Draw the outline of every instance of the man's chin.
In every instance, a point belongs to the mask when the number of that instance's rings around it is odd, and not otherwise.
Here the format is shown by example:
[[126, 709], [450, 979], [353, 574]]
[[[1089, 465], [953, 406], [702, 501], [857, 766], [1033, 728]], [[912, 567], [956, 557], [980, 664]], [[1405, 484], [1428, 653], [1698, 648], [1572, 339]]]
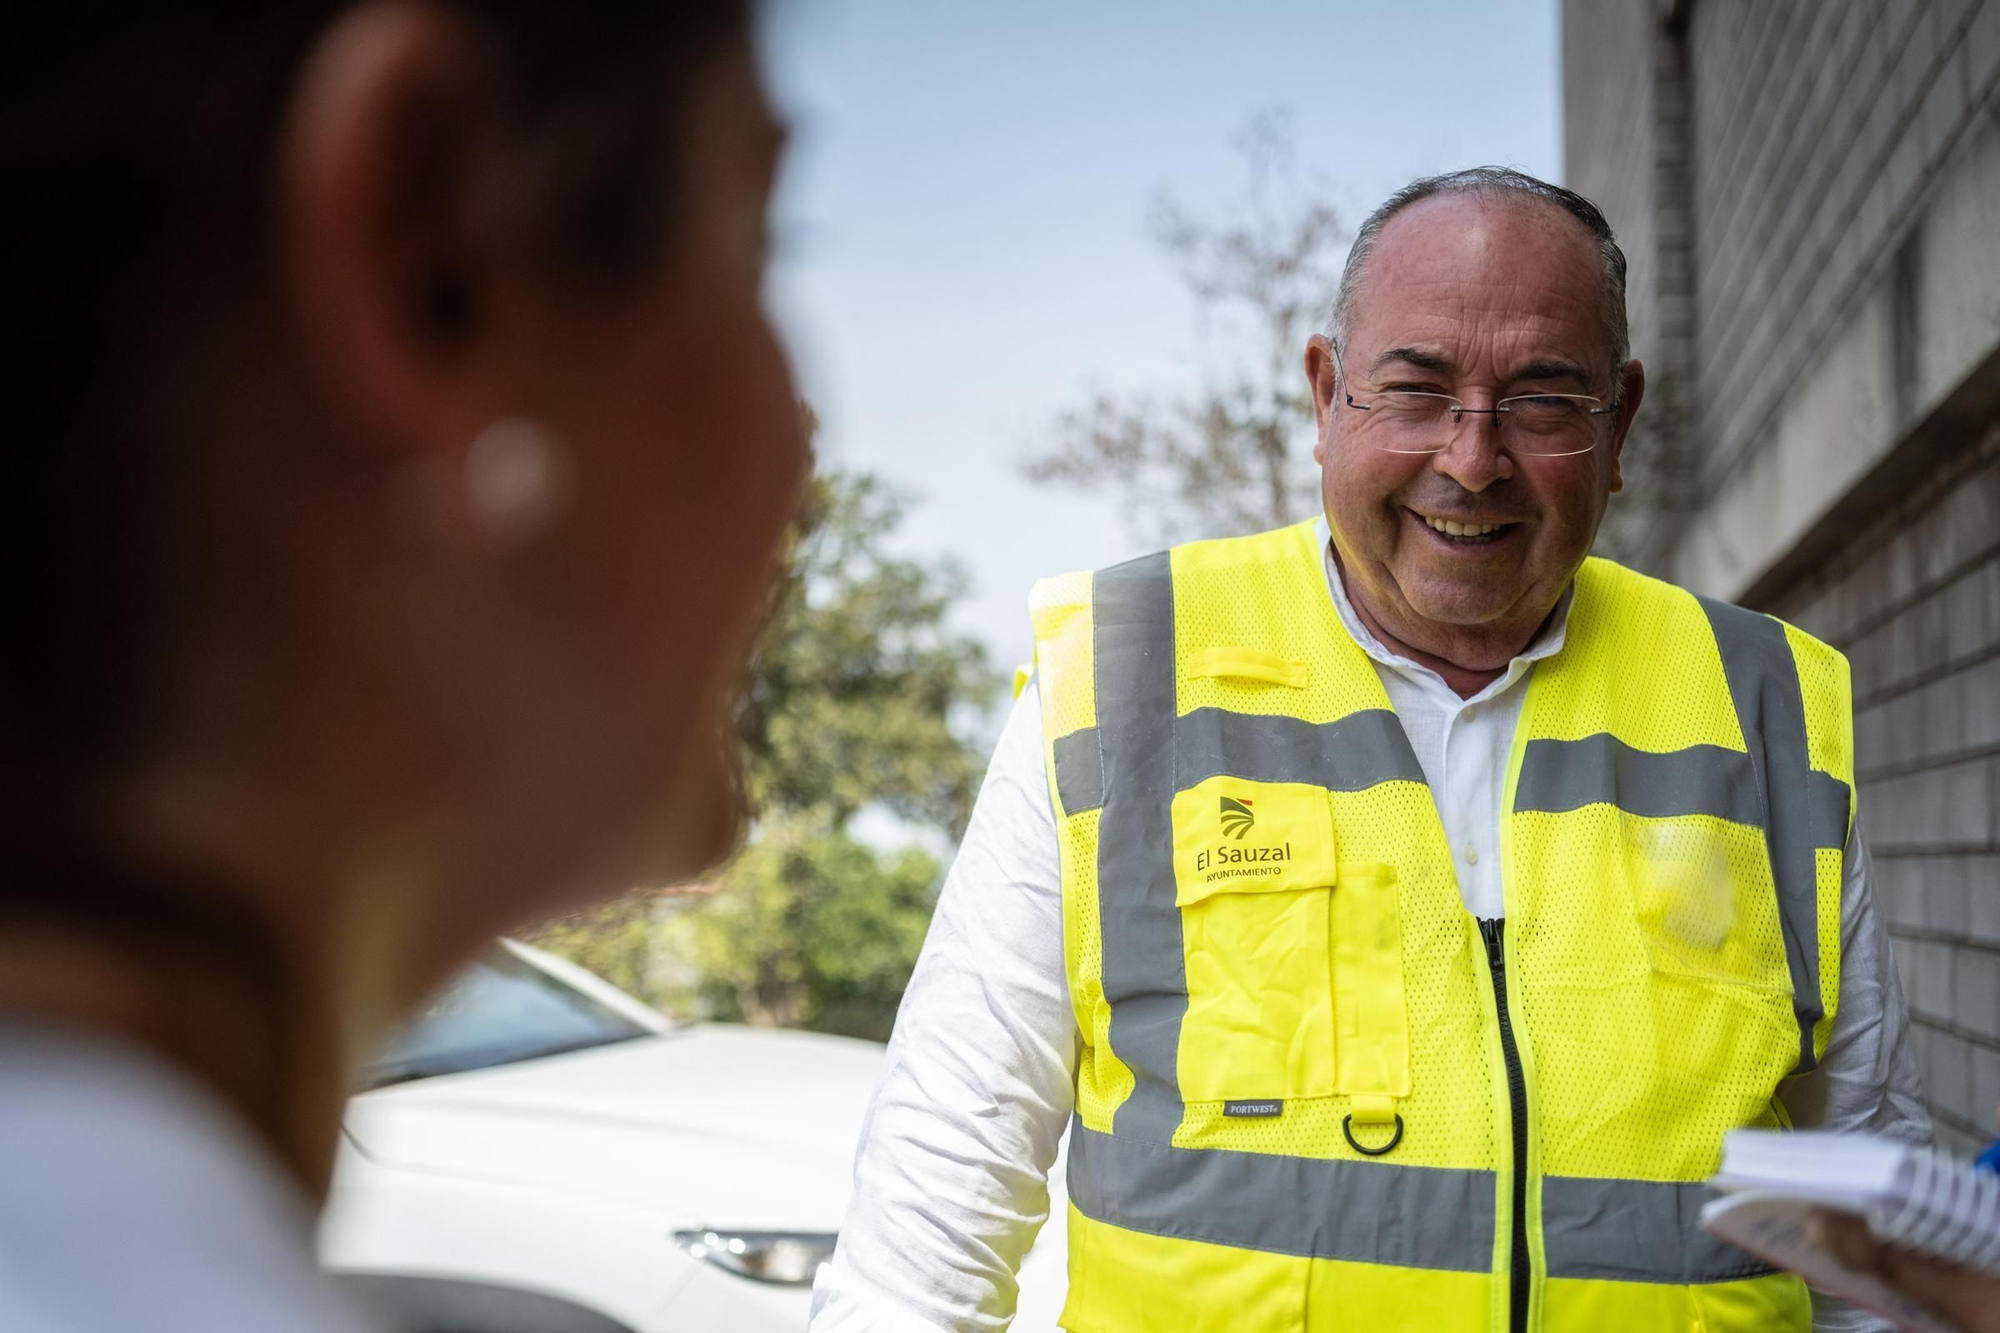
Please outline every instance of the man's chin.
[[1430, 624], [1466, 630], [1477, 630], [1500, 623], [1518, 604], [1519, 599], [1509, 590], [1504, 594], [1486, 586], [1468, 585], [1453, 579], [1413, 580], [1402, 588], [1405, 602], [1412, 613]]

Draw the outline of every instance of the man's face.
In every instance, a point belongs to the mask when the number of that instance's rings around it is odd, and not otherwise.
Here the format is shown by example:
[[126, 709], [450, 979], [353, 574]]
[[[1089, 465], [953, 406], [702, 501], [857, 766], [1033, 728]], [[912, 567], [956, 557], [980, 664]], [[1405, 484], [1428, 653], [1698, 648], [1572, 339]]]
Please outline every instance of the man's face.
[[[1527, 644], [1587, 555], [1611, 492], [1620, 488], [1619, 452], [1644, 382], [1637, 365], [1613, 368], [1603, 320], [1604, 282], [1594, 242], [1575, 221], [1550, 205], [1460, 195], [1425, 200], [1396, 216], [1383, 230], [1364, 274], [1341, 352], [1348, 382], [1341, 384], [1326, 340], [1316, 338], [1306, 357], [1317, 406], [1325, 510], [1350, 591], [1374, 621], [1404, 643], [1468, 668], [1496, 668]], [[1515, 456], [1489, 414], [1471, 414], [1439, 431], [1437, 454], [1389, 452], [1382, 445], [1401, 444], [1385, 414], [1350, 409], [1343, 393], [1364, 404], [1386, 389], [1451, 394], [1476, 408], [1519, 394], [1556, 393], [1621, 396], [1620, 412], [1591, 419], [1590, 451], [1566, 457]], [[1442, 522], [1495, 532], [1455, 537], [1436, 528]]]

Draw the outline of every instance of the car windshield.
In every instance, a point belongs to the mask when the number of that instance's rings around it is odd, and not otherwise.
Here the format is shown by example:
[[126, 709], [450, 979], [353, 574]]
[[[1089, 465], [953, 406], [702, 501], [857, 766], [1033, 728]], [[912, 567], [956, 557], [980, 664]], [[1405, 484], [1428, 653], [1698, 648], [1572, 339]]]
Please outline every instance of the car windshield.
[[465, 969], [428, 1007], [399, 1032], [369, 1071], [368, 1086], [374, 1087], [437, 1075], [481, 1069], [653, 1035], [657, 1033], [510, 953], [494, 952]]

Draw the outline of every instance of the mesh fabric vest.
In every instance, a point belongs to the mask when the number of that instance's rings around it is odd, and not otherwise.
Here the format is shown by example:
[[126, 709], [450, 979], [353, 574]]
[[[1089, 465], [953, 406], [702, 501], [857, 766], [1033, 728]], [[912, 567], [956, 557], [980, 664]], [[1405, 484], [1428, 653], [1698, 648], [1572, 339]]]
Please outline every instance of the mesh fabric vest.
[[1449, 845], [1421, 769], [1370, 662], [1338, 622], [1312, 523], [1249, 537], [1193, 544], [1103, 571], [1044, 580], [1035, 590], [1036, 663], [1062, 857], [1066, 965], [1081, 1047], [1070, 1158], [1070, 1294], [1063, 1323], [1081, 1333], [1358, 1329], [1494, 1330], [1809, 1329], [1806, 1289], [1699, 1230], [1698, 1213], [1727, 1129], [1782, 1124], [1777, 1087], [1823, 1054], [1838, 995], [1839, 899], [1852, 793], [1849, 675], [1838, 653], [1772, 618], [1703, 599], [1597, 559], [1579, 571], [1564, 647], [1528, 680], [1501, 803], [1505, 928], [1483, 928], [1463, 908]]

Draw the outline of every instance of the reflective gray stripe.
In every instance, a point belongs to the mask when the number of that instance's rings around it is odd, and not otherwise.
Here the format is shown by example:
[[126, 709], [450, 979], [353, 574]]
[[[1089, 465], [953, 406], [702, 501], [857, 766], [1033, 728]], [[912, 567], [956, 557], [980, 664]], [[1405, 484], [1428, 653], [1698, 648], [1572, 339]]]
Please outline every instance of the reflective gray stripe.
[[[1182, 1148], [1099, 1133], [1078, 1124], [1071, 1131], [1068, 1181], [1072, 1202], [1088, 1218], [1148, 1234], [1300, 1256], [1410, 1267], [1487, 1273], [1493, 1268], [1495, 1174], [1491, 1172]], [[1701, 1230], [1699, 1210], [1714, 1195], [1704, 1184], [1545, 1176], [1542, 1181], [1543, 1238], [1548, 1276], [1672, 1284], [1711, 1283], [1769, 1275], [1775, 1268]]]
[[1208, 778], [1224, 774], [1252, 781], [1305, 783], [1343, 791], [1359, 791], [1390, 780], [1426, 781], [1400, 720], [1389, 709], [1359, 711], [1329, 723], [1315, 724], [1291, 717], [1241, 714], [1205, 707], [1177, 720], [1174, 731], [1176, 788], [1182, 791]]
[[1698, 1217], [1703, 1204], [1715, 1197], [1705, 1184], [1543, 1176], [1542, 1183], [1543, 1241], [1549, 1278], [1589, 1278], [1671, 1284], [1708, 1283], [1766, 1275], [1777, 1271], [1757, 1258], [1702, 1231]]
[[1064, 815], [1074, 815], [1098, 808], [1103, 802], [1103, 777], [1097, 731], [1093, 726], [1056, 739], [1053, 746], [1057, 792]]
[[1793, 1005], [1800, 1032], [1800, 1056], [1794, 1073], [1814, 1068], [1813, 1028], [1822, 1016], [1815, 839], [1827, 829], [1825, 785], [1811, 783], [1802, 691], [1783, 625], [1769, 616], [1701, 597], [1719, 647], [1721, 660], [1766, 811], [1764, 823], [1794, 996]]
[[1176, 709], [1173, 598], [1169, 557], [1163, 552], [1095, 573], [1092, 587], [1094, 679], [1103, 802], [1098, 835], [1098, 884], [1104, 997], [1111, 1007], [1108, 1045], [1135, 1076], [1134, 1090], [1114, 1115], [1118, 1134], [1166, 1143], [1184, 1116], [1177, 1071], [1179, 1034], [1188, 1003], [1180, 913], [1175, 905], [1170, 808], [1173, 791], [1172, 724]]
[[1819, 770], [1811, 770], [1807, 776], [1810, 840], [1814, 848], [1845, 848], [1849, 832], [1850, 790], [1842, 780]]
[[1183, 1118], [1177, 1063], [1181, 1025], [1188, 1006], [1180, 915], [1175, 903], [1170, 812], [1173, 793], [1222, 772], [1252, 780], [1305, 782], [1343, 790], [1360, 790], [1391, 779], [1424, 780], [1402, 725], [1389, 710], [1364, 711], [1321, 726], [1286, 717], [1242, 715], [1210, 708], [1176, 719], [1173, 589], [1169, 559], [1164, 552], [1100, 572], [1092, 578], [1093, 648], [1097, 726], [1059, 739], [1055, 746], [1058, 792], [1067, 814], [1100, 807], [1097, 867], [1104, 995], [1111, 1008], [1109, 1047], [1134, 1074], [1135, 1088], [1116, 1113], [1115, 1128], [1122, 1135], [1167, 1144]]
[[[1206, 707], [1174, 720], [1172, 731], [1176, 790], [1184, 790], [1214, 776], [1227, 775], [1255, 781], [1305, 783], [1342, 791], [1360, 791], [1391, 780], [1426, 781], [1400, 720], [1389, 710], [1366, 710], [1320, 725], [1292, 717], [1242, 714]], [[1065, 814], [1073, 815], [1101, 806], [1105, 797], [1097, 730], [1089, 727], [1058, 739], [1054, 746], [1058, 791]]]
[[1764, 820], [1763, 804], [1756, 787], [1756, 772], [1747, 754], [1720, 746], [1699, 745], [1664, 753], [1639, 750], [1605, 732], [1573, 741], [1533, 739], [1525, 747], [1514, 808], [1518, 812], [1562, 813], [1603, 802], [1644, 818], [1709, 814], [1759, 828]]
[[1072, 1202], [1086, 1217], [1142, 1233], [1285, 1254], [1420, 1268], [1489, 1273], [1493, 1268], [1495, 1175], [1492, 1171], [1408, 1166], [1348, 1160], [1325, 1160], [1211, 1149], [1186, 1149], [1093, 1131], [1075, 1123], [1069, 1146], [1069, 1188]]

